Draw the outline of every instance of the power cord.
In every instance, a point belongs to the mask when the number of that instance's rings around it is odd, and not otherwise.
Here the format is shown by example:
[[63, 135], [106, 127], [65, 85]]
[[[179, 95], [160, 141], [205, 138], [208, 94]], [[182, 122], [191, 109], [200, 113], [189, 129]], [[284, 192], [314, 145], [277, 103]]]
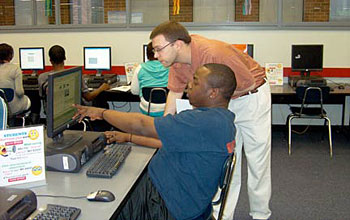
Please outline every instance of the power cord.
[[114, 103], [116, 102], [112, 102], [113, 109], [122, 108], [126, 106], [127, 104], [128, 106], [128, 110], [125, 112], [130, 112], [132, 107], [131, 108], [131, 103], [130, 102], [126, 102], [123, 104], [119, 106]]
[[307, 125], [305, 129], [302, 131], [300, 131], [292, 130], [292, 132], [297, 134], [300, 135], [305, 134], [308, 129], [309, 129], [310, 125], [311, 124]]
[[76, 199], [86, 199], [86, 196], [62, 196], [56, 195], [42, 194], [38, 194], [35, 196], [40, 197], [48, 197], [57, 198], [61, 198]]

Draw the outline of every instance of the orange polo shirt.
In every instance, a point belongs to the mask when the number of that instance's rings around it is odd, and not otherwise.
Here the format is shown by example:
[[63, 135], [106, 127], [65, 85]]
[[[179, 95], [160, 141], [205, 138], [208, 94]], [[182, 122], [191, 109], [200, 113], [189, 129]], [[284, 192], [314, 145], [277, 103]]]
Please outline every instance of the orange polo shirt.
[[178, 92], [183, 92], [188, 82], [192, 80], [196, 69], [205, 64], [212, 63], [224, 64], [230, 67], [235, 73], [237, 83], [237, 87], [232, 97], [232, 98], [236, 98], [255, 88], [263, 83], [265, 75], [264, 69], [253, 59], [248, 55], [240, 51], [230, 44], [220, 41], [205, 38], [198, 35], [191, 35], [191, 65], [187, 64], [176, 63], [171, 66], [169, 73], [168, 87], [171, 91]]

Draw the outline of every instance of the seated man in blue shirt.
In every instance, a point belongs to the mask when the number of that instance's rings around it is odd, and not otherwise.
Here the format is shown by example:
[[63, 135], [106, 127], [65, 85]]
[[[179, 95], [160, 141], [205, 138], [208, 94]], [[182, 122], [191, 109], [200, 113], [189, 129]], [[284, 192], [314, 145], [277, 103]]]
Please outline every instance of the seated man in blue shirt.
[[229, 67], [221, 64], [204, 64], [195, 73], [193, 81], [189, 83], [187, 92], [189, 100], [194, 108], [193, 110], [187, 110], [175, 115], [168, 115], [164, 117], [154, 118], [138, 113], [126, 113], [113, 110], [75, 105], [78, 111], [74, 117], [81, 120], [88, 115], [92, 120], [103, 119], [122, 130], [139, 137], [159, 139], [161, 143], [160, 148], [151, 161], [146, 172], [119, 215], [117, 219], [151, 219], [201, 219], [210, 206], [217, 189], [222, 167], [227, 157], [233, 153], [235, 142], [234, 114], [227, 109], [229, 101], [236, 87], [235, 75]]

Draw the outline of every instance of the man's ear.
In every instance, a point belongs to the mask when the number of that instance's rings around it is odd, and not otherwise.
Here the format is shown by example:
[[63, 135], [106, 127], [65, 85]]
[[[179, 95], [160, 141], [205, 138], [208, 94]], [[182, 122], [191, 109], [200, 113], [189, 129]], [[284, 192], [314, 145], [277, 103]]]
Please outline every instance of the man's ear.
[[184, 42], [180, 40], [176, 40], [174, 43], [174, 45], [177, 49], [181, 49], [183, 47], [184, 43]]
[[215, 98], [219, 95], [220, 91], [220, 89], [218, 88], [211, 88], [210, 91], [211, 89], [209, 96], [210, 99], [214, 99]]

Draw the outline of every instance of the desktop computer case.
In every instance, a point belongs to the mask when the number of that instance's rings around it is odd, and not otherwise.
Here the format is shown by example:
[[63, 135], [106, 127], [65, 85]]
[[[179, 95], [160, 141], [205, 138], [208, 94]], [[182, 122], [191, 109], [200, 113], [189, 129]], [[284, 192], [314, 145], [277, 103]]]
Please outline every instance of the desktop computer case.
[[71, 130], [67, 130], [63, 132], [70, 134], [76, 133], [78, 135], [83, 135], [82, 139], [80, 140], [72, 146], [68, 148], [60, 150], [52, 149], [46, 147], [48, 143], [49, 143], [53, 140], [49, 138], [46, 138], [45, 143], [45, 150], [46, 169], [50, 171], [70, 172], [73, 173], [79, 172], [81, 168], [91, 157], [102, 149], [105, 145], [105, 138], [104, 134], [100, 132], [80, 131]]
[[22, 220], [29, 216], [32, 212], [36, 210], [37, 206], [37, 201], [36, 196], [31, 190], [6, 187], [0, 187], [0, 220]]

